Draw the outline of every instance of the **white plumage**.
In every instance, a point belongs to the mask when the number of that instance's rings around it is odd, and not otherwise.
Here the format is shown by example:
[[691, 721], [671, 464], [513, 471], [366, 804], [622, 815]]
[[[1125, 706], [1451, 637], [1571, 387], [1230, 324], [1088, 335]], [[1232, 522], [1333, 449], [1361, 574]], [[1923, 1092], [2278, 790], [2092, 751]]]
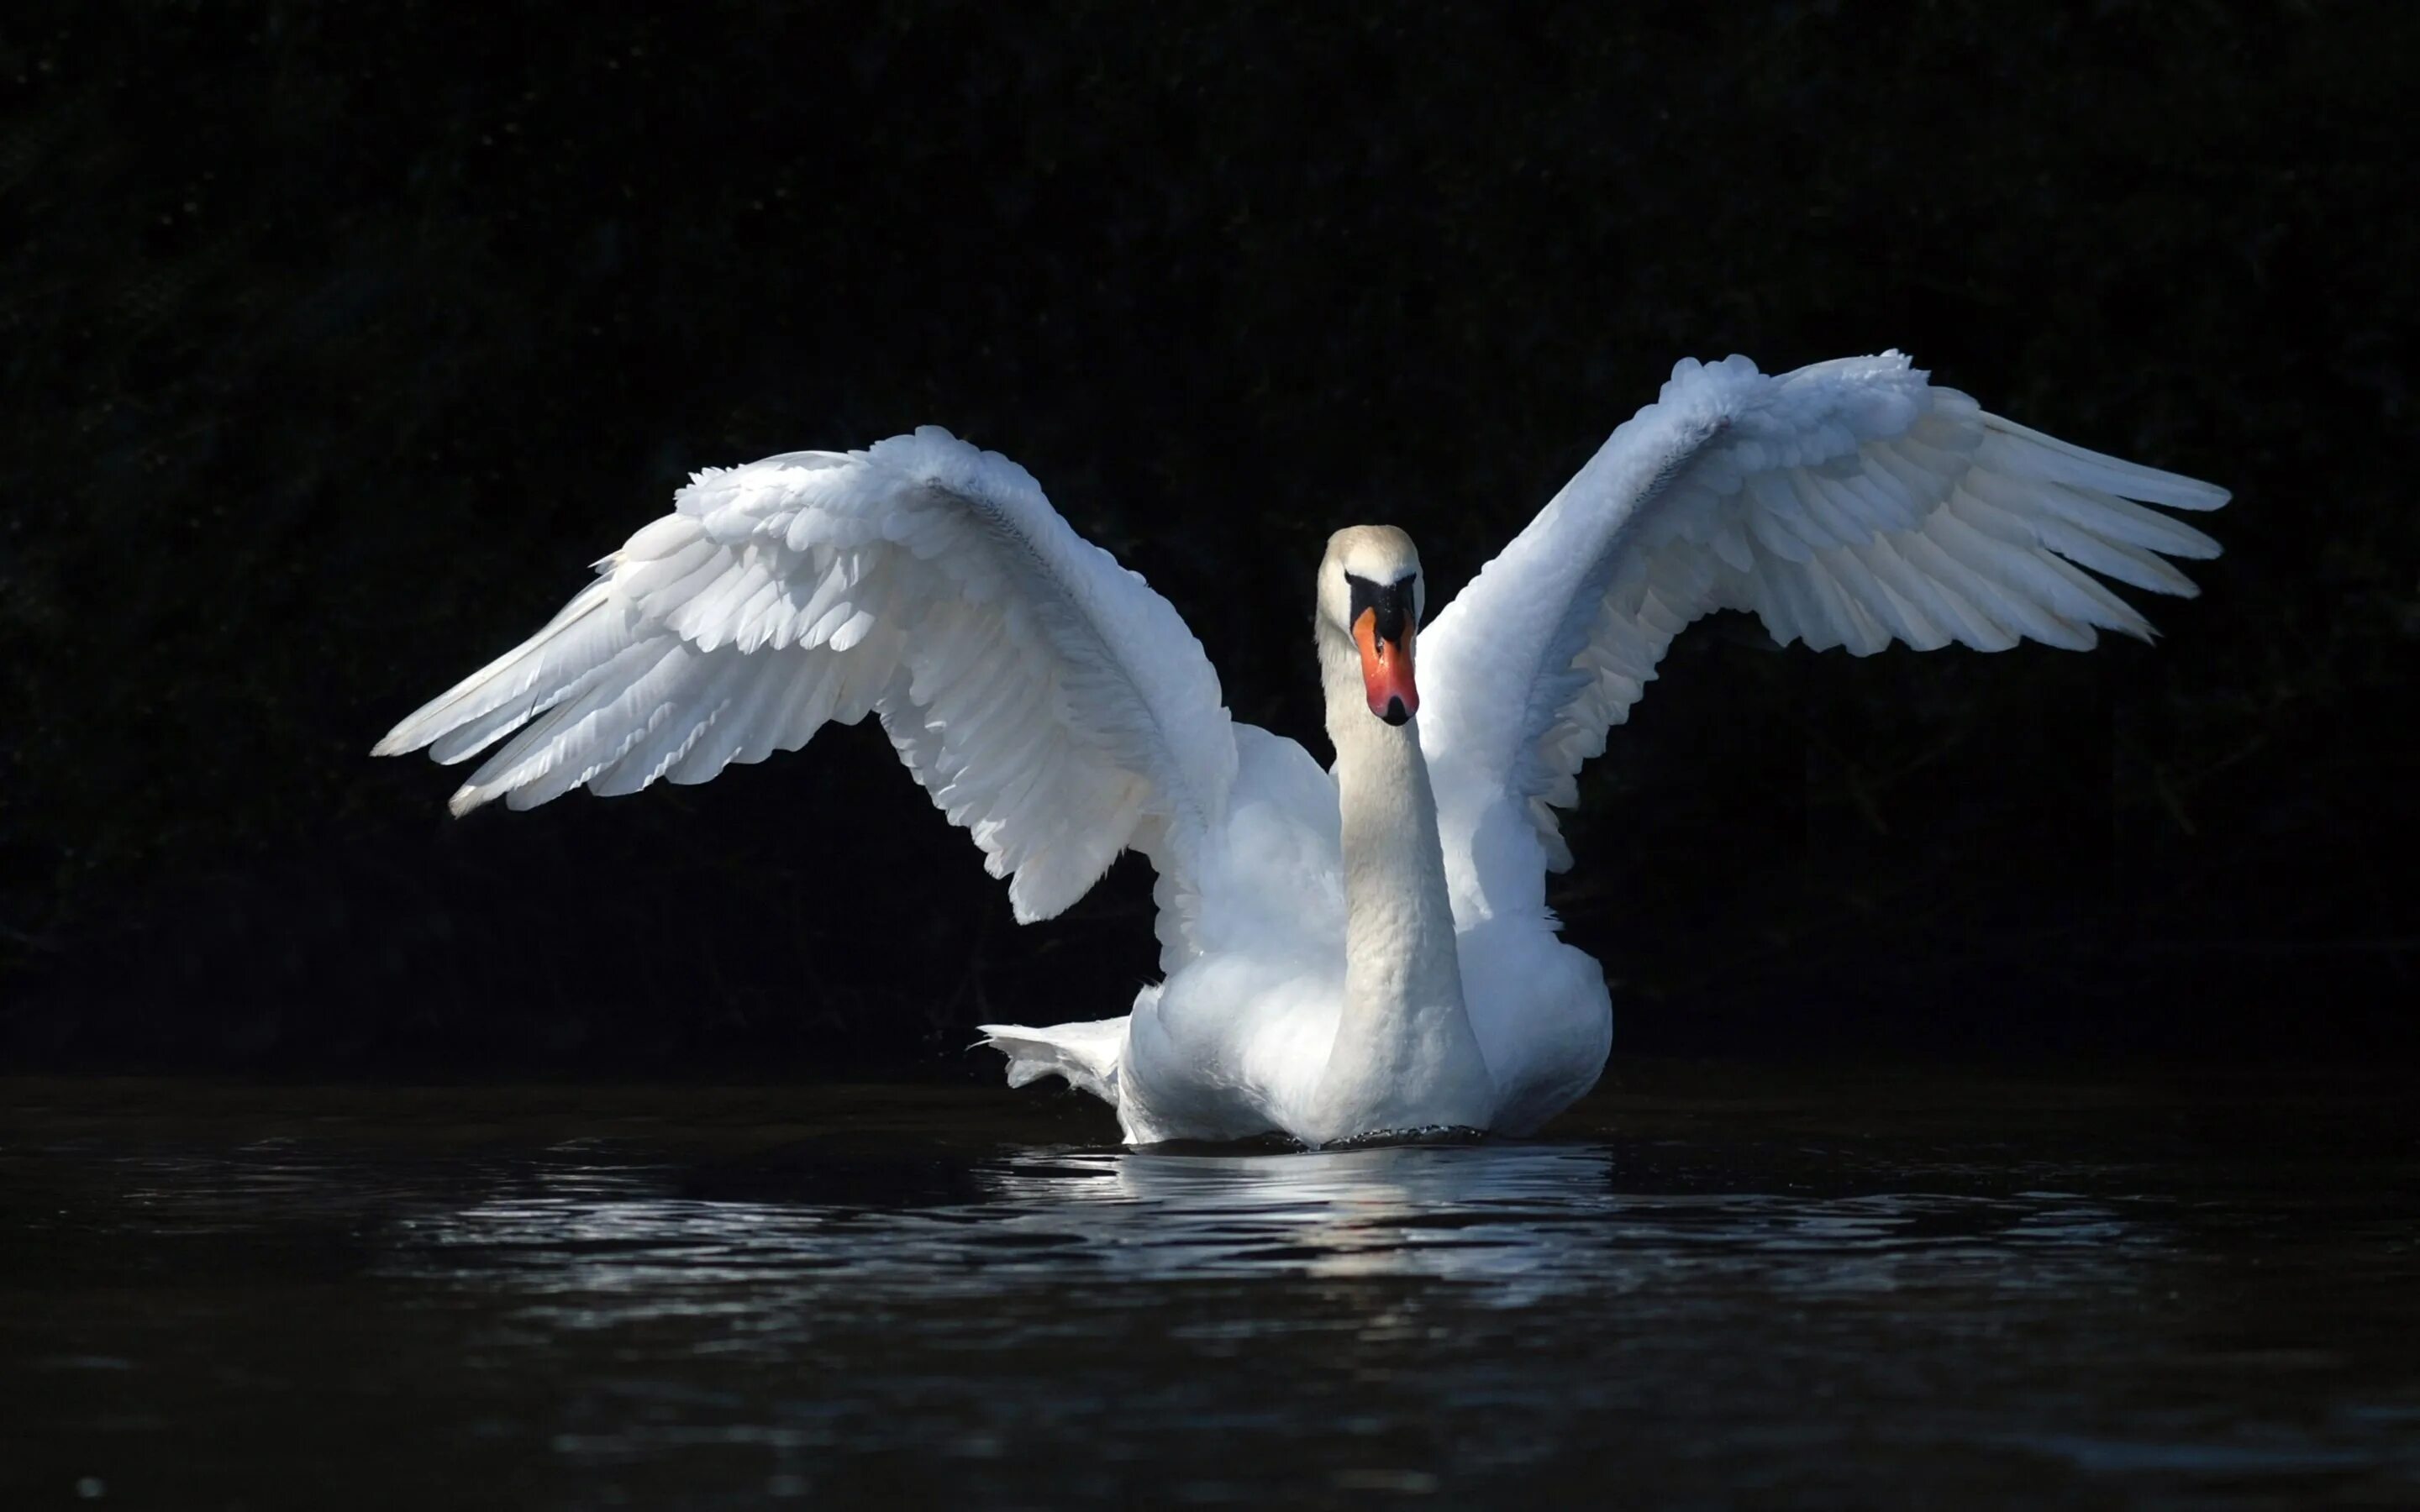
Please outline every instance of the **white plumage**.
[[801, 453], [697, 473], [668, 514], [597, 564], [600, 576], [539, 633], [397, 726], [375, 749], [385, 755], [428, 747], [439, 762], [455, 763], [512, 733], [452, 797], [458, 815], [497, 797], [524, 809], [582, 785], [606, 795], [634, 792], [660, 778], [687, 784], [805, 744], [825, 722], [852, 723], [878, 711], [903, 760], [952, 821], [970, 830], [994, 876], [1007, 876], [1019, 920], [1051, 918], [1081, 896], [1143, 827], [1142, 849], [1189, 842], [1223, 807], [1234, 757], [1218, 682], [1200, 647], [1164, 599], [1072, 531], [1021, 467], [928, 427], [856, 454]]
[[[1592, 1085], [1610, 1041], [1609, 1006], [1596, 964], [1554, 937], [1543, 877], [1572, 863], [1554, 817], [1685, 625], [1721, 608], [1754, 611], [1777, 639], [1869, 654], [1891, 642], [2002, 650], [2024, 639], [2085, 650], [2102, 627], [2148, 637], [2149, 625], [2093, 572], [2152, 593], [2195, 592], [2168, 559], [2216, 556], [2211, 537], [2142, 503], [2205, 511], [2226, 501], [2225, 489], [2079, 449], [1989, 414], [1890, 352], [1765, 377], [1745, 359], [1686, 363], [1443, 612], [1417, 627], [1425, 584], [1400, 532], [1341, 532], [1320, 571], [1319, 640], [1338, 767], [1324, 772], [1297, 743], [1230, 720], [1208, 659], [1169, 603], [1068, 527], [1022, 468], [930, 427], [850, 454], [802, 452], [698, 474], [544, 629], [398, 725], [375, 749], [457, 762], [496, 746], [451, 800], [458, 814], [499, 796], [521, 809], [577, 787], [629, 794], [659, 779], [693, 783], [876, 712], [907, 767], [1005, 878], [1021, 922], [1054, 917], [1129, 846], [1155, 862], [1165, 982], [1143, 990], [1129, 1016], [1046, 1028], [991, 1026], [1015, 1084], [1055, 1073], [1115, 1104], [1129, 1141], [1285, 1132], [1313, 1143], [1437, 1122], [1526, 1132]], [[1418, 628], [1418, 718], [1383, 719], [1378, 656], [1393, 649], [1409, 691], [1412, 628]], [[1398, 648], [1368, 640], [1372, 601], [1411, 616]]]
[[1440, 688], [1429, 733], [1463, 759], [1439, 800], [1466, 837], [1490, 805], [1521, 798], [1555, 871], [1572, 865], [1550, 810], [1575, 802], [1575, 775], [1641, 695], [1674, 635], [1716, 609], [1752, 610], [1777, 640], [1869, 655], [1898, 640], [1925, 651], [1956, 642], [1993, 652], [2030, 639], [2068, 649], [2090, 649], [2101, 627], [2149, 638], [2149, 623], [2077, 563], [2153, 592], [2192, 596], [2195, 586], [2161, 557], [2213, 558], [2215, 540], [2129, 499], [2195, 510], [2216, 509], [2229, 495], [2219, 487], [2078, 449], [1990, 414], [1892, 352], [1763, 376], [1743, 356], [1706, 367], [1684, 359], [1654, 403], [1621, 427], [1423, 635], [1425, 674]]

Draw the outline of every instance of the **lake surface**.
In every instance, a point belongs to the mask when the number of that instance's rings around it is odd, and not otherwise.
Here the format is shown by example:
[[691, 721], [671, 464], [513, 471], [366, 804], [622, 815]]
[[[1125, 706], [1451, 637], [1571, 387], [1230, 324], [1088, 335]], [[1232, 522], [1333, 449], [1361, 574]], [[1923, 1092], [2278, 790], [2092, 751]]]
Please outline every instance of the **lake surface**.
[[1066, 1094], [970, 1087], [360, 1088], [123, 1081], [0, 1081], [0, 1504], [203, 1507], [754, 1506], [787, 1499], [928, 1504], [1409, 1503], [2300, 1505], [2420, 1504], [2420, 1121], [2392, 1075], [2105, 1080], [1618, 1064], [1606, 1086], [1537, 1141], [1305, 1152], [1119, 1150], [1106, 1111]]

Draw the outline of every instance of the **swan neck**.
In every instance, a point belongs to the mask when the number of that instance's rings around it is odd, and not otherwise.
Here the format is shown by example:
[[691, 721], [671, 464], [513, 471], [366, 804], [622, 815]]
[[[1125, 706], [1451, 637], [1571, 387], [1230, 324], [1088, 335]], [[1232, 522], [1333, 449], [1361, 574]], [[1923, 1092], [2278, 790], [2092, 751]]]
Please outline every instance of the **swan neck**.
[[1327, 724], [1336, 748], [1346, 917], [1345, 988], [1336, 1041], [1322, 1088], [1323, 1109], [1338, 1126], [1326, 1137], [1447, 1124], [1484, 1127], [1492, 1113], [1493, 1090], [1466, 1015], [1434, 794], [1415, 719], [1392, 727], [1369, 713], [1356, 655], [1347, 647], [1342, 656], [1327, 656]]
[[1392, 729], [1364, 712], [1359, 722], [1368, 730], [1339, 749], [1338, 769], [1347, 919], [1347, 1013], [1357, 1004], [1372, 1015], [1389, 1015], [1424, 1007], [1462, 1013], [1458, 963], [1435, 807], [1427, 766], [1419, 743], [1417, 720]]

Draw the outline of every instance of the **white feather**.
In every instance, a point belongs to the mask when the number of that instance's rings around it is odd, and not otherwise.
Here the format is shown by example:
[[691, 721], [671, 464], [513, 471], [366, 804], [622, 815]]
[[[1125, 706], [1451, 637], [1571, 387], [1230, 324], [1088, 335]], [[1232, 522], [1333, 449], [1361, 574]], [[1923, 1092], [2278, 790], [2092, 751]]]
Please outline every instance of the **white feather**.
[[795, 453], [741, 468], [705, 470], [676, 494], [675, 512], [639, 530], [554, 622], [396, 727], [377, 748], [383, 754], [433, 746], [441, 758], [460, 759], [525, 725], [456, 795], [458, 812], [502, 796], [523, 808], [582, 785], [608, 794], [631, 793], [660, 779], [690, 784], [803, 743], [826, 721], [849, 722], [880, 706], [915, 773], [994, 859], [1007, 857], [1021, 917], [1047, 917], [1079, 897], [1151, 814], [1163, 867], [1182, 867], [1226, 807], [1235, 748], [1215, 673], [1174, 611], [1139, 578], [1077, 535], [1016, 465], [930, 428], [852, 454]]
[[1450, 869], [1470, 896], [1528, 895], [1514, 860], [1481, 864], [1480, 832], [1504, 802], [1529, 815], [1545, 858], [1568, 864], [1551, 810], [1573, 801], [1576, 770], [1639, 694], [1643, 676], [1615, 677], [1605, 651], [1619, 645], [1630, 671], [1649, 673], [1683, 625], [1718, 609], [1751, 609], [1777, 640], [1868, 655], [1897, 640], [1927, 650], [1951, 641], [1998, 651], [2025, 639], [2082, 650], [2099, 626], [2149, 636], [2143, 618], [2076, 563], [2151, 592], [2190, 595], [2194, 585], [2163, 558], [2215, 556], [2210, 536], [2129, 500], [2190, 509], [2216, 508], [2227, 496], [2217, 486], [2086, 451], [1986, 413], [1965, 393], [1931, 386], [1899, 352], [1762, 376], [1744, 359], [1678, 364], [1658, 400], [1620, 427], [1580, 472], [1421, 634], [1424, 745], [1440, 756], [1439, 810]]

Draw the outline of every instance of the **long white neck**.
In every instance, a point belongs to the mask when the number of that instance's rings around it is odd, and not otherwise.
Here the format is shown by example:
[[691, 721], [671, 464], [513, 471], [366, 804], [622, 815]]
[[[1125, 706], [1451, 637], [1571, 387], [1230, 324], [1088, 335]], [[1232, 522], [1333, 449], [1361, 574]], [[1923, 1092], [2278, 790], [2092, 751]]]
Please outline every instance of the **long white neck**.
[[1328, 733], [1336, 748], [1347, 921], [1345, 994], [1335, 1041], [1313, 1103], [1320, 1139], [1443, 1125], [1486, 1128], [1493, 1116], [1497, 1095], [1465, 1008], [1434, 795], [1415, 720], [1391, 727], [1368, 710], [1357, 651], [1341, 636], [1322, 628], [1321, 656]]

